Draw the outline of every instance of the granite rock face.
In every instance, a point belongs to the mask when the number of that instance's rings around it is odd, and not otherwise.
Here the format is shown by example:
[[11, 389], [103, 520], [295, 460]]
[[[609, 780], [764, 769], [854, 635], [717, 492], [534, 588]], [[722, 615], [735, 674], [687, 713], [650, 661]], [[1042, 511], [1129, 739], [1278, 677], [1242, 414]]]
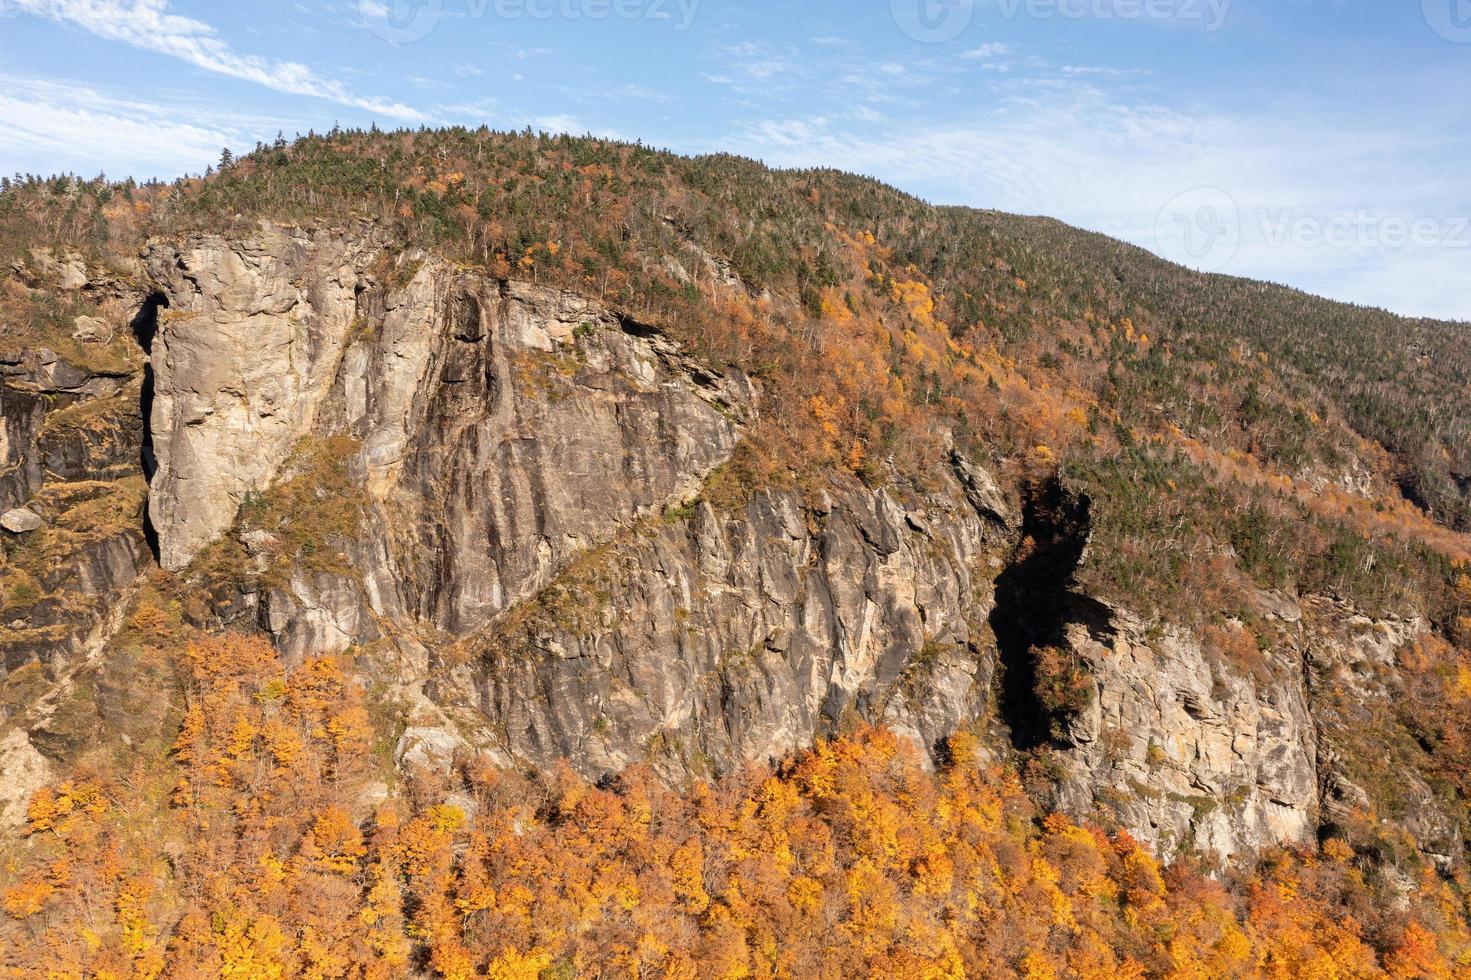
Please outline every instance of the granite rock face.
[[[385, 274], [370, 241], [270, 233], [250, 242], [197, 241], [154, 248], [148, 260], [166, 304], [154, 344], [153, 446], [159, 460], [149, 499], [164, 567], [181, 568], [234, 523], [241, 504], [289, 472], [293, 447], [306, 437], [348, 436], [358, 448], [351, 462], [370, 517], [354, 540], [340, 542], [352, 574], [298, 570], [244, 603], [290, 657], [378, 641], [389, 623], [438, 647], [459, 646], [469, 660], [432, 679], [440, 696], [479, 707], [482, 736], [506, 756], [544, 762], [565, 756], [594, 776], [647, 757], [674, 779], [783, 754], [854, 719], [884, 720], [930, 746], [984, 713], [996, 659], [986, 623], [990, 577], [1009, 536], [1006, 503], [989, 473], [958, 457], [948, 487], [908, 502], [854, 484], [811, 502], [792, 491], [756, 493], [736, 514], [688, 504], [736, 449], [744, 427], [761, 409], [758, 387], [740, 372], [700, 363], [663, 335], [580, 296], [523, 282], [486, 280], [418, 256]], [[247, 550], [270, 545], [247, 535]]]
[[[105, 372], [74, 363], [51, 350], [40, 348], [9, 353], [0, 352], [0, 510], [22, 509], [48, 481], [111, 478], [137, 472], [139, 384], [143, 367], [142, 351], [134, 351], [129, 363]], [[84, 415], [91, 425], [65, 424]]]
[[[42, 382], [5, 387], [7, 447], [41, 445], [46, 420], [37, 385], [66, 385], [147, 409], [130, 438], [150, 478], [147, 505], [162, 567], [187, 579], [216, 541], [238, 549], [246, 575], [212, 613], [218, 624], [264, 630], [288, 659], [355, 648], [360, 666], [411, 704], [395, 754], [400, 766], [443, 768], [464, 751], [541, 767], [563, 757], [591, 778], [643, 761], [675, 783], [774, 758], [862, 722], [884, 723], [937, 755], [953, 731], [976, 730], [996, 762], [1042, 753], [1052, 762], [1051, 800], [1075, 814], [1114, 821], [1165, 855], [1191, 850], [1229, 856], [1305, 841], [1376, 793], [1347, 747], [1354, 706], [1392, 703], [1395, 652], [1414, 639], [1415, 623], [1365, 625], [1336, 604], [1263, 597], [1276, 637], [1250, 664], [1223, 657], [1203, 637], [1077, 593], [1072, 575], [1090, 549], [1089, 503], [1058, 483], [1018, 497], [975, 460], [953, 453], [930, 485], [871, 487], [836, 473], [820, 487], [783, 483], [710, 494], [765, 406], [759, 384], [737, 369], [696, 359], [661, 331], [575, 293], [471, 272], [423, 253], [400, 253], [363, 225], [333, 230], [266, 228], [244, 239], [202, 237], [151, 244], [142, 261], [155, 315], [150, 379], [73, 377], [54, 361], [1, 362]], [[326, 542], [326, 561], [284, 554], [278, 532], [249, 523], [260, 501], [305, 473], [306, 449], [330, 443], [342, 450], [340, 495], [362, 519], [312, 530]], [[1407, 818], [1428, 853], [1451, 855], [1454, 835], [1425, 786]], [[1035, 693], [1045, 647], [1083, 679], [1076, 704], [1047, 705]], [[36, 773], [73, 738], [50, 721], [4, 749]], [[91, 458], [83, 435], [70, 434], [52, 450], [72, 474], [117, 466], [118, 451]], [[114, 598], [145, 562], [137, 551], [104, 561], [93, 588]], [[0, 478], [6, 510], [32, 499], [41, 469], [29, 462]]]
[[[362, 439], [364, 468], [375, 504], [397, 515], [386, 543], [394, 574], [378, 586], [387, 603], [453, 636], [487, 627], [497, 614], [540, 591], [574, 556], [608, 541], [623, 529], [694, 497], [709, 473], [728, 459], [754, 406], [754, 389], [743, 376], [717, 374], [685, 359], [671, 343], [570, 294], [521, 283], [486, 283], [457, 277], [441, 285], [439, 313], [418, 304], [389, 310], [376, 345], [353, 355], [342, 379], [344, 428]], [[433, 272], [420, 271], [424, 291]], [[384, 386], [380, 370], [396, 381]]]
[[21, 283], [39, 297], [86, 290], [94, 302], [86, 348], [66, 348], [67, 337], [57, 338], [65, 354], [42, 344], [0, 353], [0, 524], [6, 533], [0, 534], [0, 827], [22, 824], [31, 793], [63, 776], [69, 751], [84, 746], [69, 735], [64, 714], [94, 712], [91, 688], [74, 683], [73, 676], [98, 659], [108, 637], [115, 632], [128, 588], [151, 563], [141, 515], [147, 487], [140, 473], [143, 424], [140, 411], [147, 355], [130, 334], [128, 318], [142, 299], [133, 285], [96, 274], [75, 254], [57, 259], [42, 250], [22, 266]]
[[[856, 719], [879, 720], [928, 748], [985, 713], [996, 659], [988, 628], [990, 558], [1001, 538], [994, 527], [944, 497], [930, 501], [930, 534], [915, 530], [913, 518], [888, 493], [852, 487], [810, 508], [794, 493], [758, 492], [735, 514], [700, 504], [687, 520], [631, 533], [568, 584], [498, 630], [477, 652], [477, 667], [462, 672], [508, 755], [540, 759], [566, 757], [590, 776], [613, 771], [644, 760], [675, 780], [725, 771], [745, 761], [778, 758]], [[596, 596], [596, 609], [578, 607], [578, 595]]]
[[1270, 844], [1306, 844], [1315, 838], [1318, 818], [1317, 738], [1303, 676], [1293, 651], [1263, 659], [1260, 672], [1246, 674], [1206, 655], [1196, 635], [1173, 628], [1152, 635], [1147, 626], [1120, 610], [1113, 609], [1102, 632], [1074, 624], [1068, 628], [1068, 646], [1086, 666], [1094, 687], [1087, 706], [1066, 727], [1060, 759], [1065, 774], [1058, 788], [1058, 801], [1073, 812], [1106, 811], [1161, 853], [1202, 850], [1228, 858]]
[[12, 729], [0, 733], [0, 770], [5, 777], [0, 783], [0, 827], [15, 827], [23, 824], [30, 799], [34, 792], [49, 784], [55, 776], [55, 770], [50, 761], [33, 746], [24, 732]]
[[13, 670], [37, 661], [58, 665], [78, 653], [116, 605], [117, 597], [150, 562], [140, 512], [147, 490], [139, 471], [143, 424], [140, 409], [147, 355], [128, 330], [128, 319], [142, 298], [133, 285], [95, 275], [74, 255], [60, 263], [44, 252], [32, 257], [24, 280], [40, 297], [85, 289], [100, 296], [93, 319], [107, 325], [111, 338], [64, 354], [41, 344], [0, 353], [0, 529], [0, 682]]
[[244, 500], [270, 486], [300, 441], [311, 434], [346, 434], [362, 443], [359, 463], [369, 497], [396, 518], [381, 530], [392, 551], [392, 581], [380, 582], [387, 611], [411, 610], [449, 631], [479, 628], [508, 604], [528, 596], [573, 554], [610, 536], [619, 526], [695, 494], [707, 473], [730, 455], [754, 393], [747, 381], [705, 372], [656, 335], [630, 327], [579, 297], [522, 283], [490, 283], [425, 261], [400, 289], [383, 289], [366, 270], [372, 244], [348, 239], [272, 236], [245, 243], [205, 239], [181, 248], [157, 246], [149, 258], [168, 304], [154, 343], [153, 447], [158, 468], [151, 482], [150, 508], [164, 568], [180, 569], [232, 524]]
[[157, 468], [151, 479], [150, 518], [158, 533], [159, 561], [164, 568], [176, 571], [229, 526], [247, 495], [268, 486], [297, 442], [312, 429], [323, 394], [335, 374], [356, 310], [357, 269], [369, 254], [365, 243], [336, 236], [267, 231], [251, 242], [203, 237], [180, 246], [153, 244], [145, 265], [167, 302], [152, 344], [153, 392], [150, 423]]
[[1416, 844], [1417, 849], [1445, 872], [1464, 860], [1463, 832], [1423, 773], [1435, 771], [1418, 728], [1419, 719], [1402, 715], [1403, 706], [1415, 703], [1406, 691], [1399, 666], [1403, 657], [1413, 656], [1416, 643], [1430, 632], [1429, 624], [1420, 618], [1372, 618], [1339, 601], [1314, 596], [1302, 602], [1301, 643], [1319, 742], [1322, 822], [1327, 829], [1346, 827], [1371, 815], [1391, 818]]

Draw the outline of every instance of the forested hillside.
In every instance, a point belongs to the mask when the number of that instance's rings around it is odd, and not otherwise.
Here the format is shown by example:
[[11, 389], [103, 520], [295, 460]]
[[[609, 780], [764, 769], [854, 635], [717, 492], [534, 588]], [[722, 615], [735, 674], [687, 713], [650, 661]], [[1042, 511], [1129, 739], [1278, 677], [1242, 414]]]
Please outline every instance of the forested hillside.
[[565, 769], [530, 777], [477, 766], [457, 774], [453, 788], [419, 779], [359, 819], [361, 783], [375, 772], [371, 720], [341, 664], [328, 657], [286, 671], [261, 640], [169, 638], [163, 645], [184, 686], [183, 718], [168, 752], [137, 753], [118, 771], [85, 770], [32, 799], [27, 824], [32, 853], [0, 898], [14, 925], [6, 961], [16, 975], [394, 977], [422, 970], [447, 977], [700, 976], [1046, 977], [1450, 976], [1463, 966], [1471, 945], [1460, 900], [1431, 874], [1413, 884], [1392, 912], [1340, 841], [1315, 854], [1277, 854], [1249, 876], [1214, 882], [1186, 863], [1166, 871], [1132, 839], [1036, 812], [1013, 773], [979, 764], [973, 736], [956, 736], [940, 773], [924, 772], [912, 748], [885, 733], [864, 729], [787, 761], [775, 771], [755, 767], [676, 796], [640, 767], [596, 788]]
[[1469, 970], [1467, 848], [1471, 812], [1471, 327], [1332, 303], [1279, 286], [1190, 272], [1118, 242], [1043, 219], [932, 205], [873, 181], [833, 171], [778, 171], [729, 155], [688, 158], [620, 142], [455, 129], [317, 134], [223, 158], [207, 175], [167, 184], [18, 176], [0, 183], [0, 384], [5, 424], [0, 485], [0, 756], [15, 789], [0, 796], [0, 965], [17, 975], [466, 976], [1453, 976]]
[[[1107, 481], [1142, 482], [1151, 489], [1204, 479], [1266, 519], [1308, 520], [1321, 530], [1259, 557], [1269, 575], [1289, 570], [1364, 599], [1390, 597], [1405, 565], [1421, 566], [1413, 541], [1439, 541], [1439, 552], [1464, 557], [1466, 544], [1436, 530], [1471, 530], [1471, 361], [1461, 324], [1406, 320], [1261, 283], [1191, 273], [1126, 245], [1046, 220], [926, 204], [878, 183], [831, 171], [773, 171], [735, 157], [682, 158], [616, 142], [452, 131], [339, 133], [261, 148], [205, 179], [149, 187], [62, 178], [17, 180], [3, 194], [4, 247], [12, 259], [33, 247], [72, 247], [124, 266], [144, 236], [250, 231], [262, 217], [280, 223], [372, 220], [402, 249], [425, 247], [498, 276], [520, 275], [589, 292], [633, 315], [662, 323], [698, 352], [748, 365], [800, 412], [783, 412], [785, 433], [761, 448], [879, 478], [885, 466], [920, 473], [947, 438], [1008, 463], [1018, 476], [1061, 464], [1103, 491]], [[1136, 515], [1156, 528], [1187, 512], [1218, 545], [1256, 531], [1214, 527], [1225, 507], [1201, 511], [1189, 493], [1100, 495], [1106, 505], [1182, 511]], [[71, 332], [74, 311], [49, 296], [20, 298], [5, 323], [12, 347]], [[1372, 580], [1357, 580], [1337, 528], [1391, 552]], [[1155, 541], [1149, 567], [1109, 569], [1120, 576], [1161, 572], [1161, 560], [1185, 561], [1197, 542]], [[1311, 501], [1281, 491], [1293, 478], [1311, 485]]]

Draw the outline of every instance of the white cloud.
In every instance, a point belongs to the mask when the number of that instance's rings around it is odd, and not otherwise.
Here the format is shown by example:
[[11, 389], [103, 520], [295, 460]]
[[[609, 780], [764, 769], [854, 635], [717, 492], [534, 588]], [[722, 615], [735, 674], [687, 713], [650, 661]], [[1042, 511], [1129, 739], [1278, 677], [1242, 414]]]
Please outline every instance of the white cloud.
[[207, 23], [168, 12], [168, 0], [6, 0], [10, 9], [77, 27], [104, 39], [167, 55], [208, 71], [258, 84], [278, 92], [321, 98], [377, 114], [410, 121], [427, 121], [425, 114], [400, 102], [356, 95], [339, 81], [318, 76], [306, 65], [238, 53]]
[[1010, 43], [991, 42], [962, 53], [959, 57], [970, 60], [979, 60], [988, 61], [1011, 54], [1014, 48]]
[[[731, 45], [724, 49], [727, 71], [722, 77], [737, 76], [751, 82], [765, 83], [786, 75], [797, 73], [798, 63], [795, 53], [787, 49], [777, 50], [767, 45], [747, 41]], [[745, 91], [761, 91], [769, 93], [768, 87], [759, 90], [749, 89]], [[738, 91], [742, 87], [734, 83]]]
[[221, 113], [217, 106], [183, 103], [166, 105], [113, 95], [85, 85], [0, 76], [0, 117], [7, 121], [0, 129], [0, 154], [13, 169], [46, 172], [68, 170], [90, 176], [105, 171], [111, 176], [168, 177], [200, 172], [219, 159], [222, 146], [243, 148], [276, 131], [279, 122]]
[[[975, 62], [981, 69], [990, 72], [1005, 73], [1011, 71], [1017, 62], [1017, 48], [1014, 44], [999, 42], [990, 42], [960, 53], [959, 58], [965, 61]], [[1034, 57], [1029, 60], [1035, 67], [1039, 60]]]
[[638, 100], [665, 103], [670, 101], [669, 95], [662, 91], [646, 86], [634, 83], [626, 83], [605, 93], [614, 98]]
[[764, 60], [747, 62], [741, 65], [742, 70], [751, 78], [758, 81], [765, 81], [785, 72], [790, 68], [789, 63], [776, 59]]
[[533, 120], [533, 125], [549, 132], [562, 132], [569, 133], [585, 131], [586, 127], [574, 117], [567, 115], [540, 116]]
[[1087, 66], [1064, 66], [1060, 69], [1064, 75], [1070, 77], [1091, 77], [1124, 78], [1148, 74], [1147, 69], [1137, 68], [1124, 69], [1109, 67]]
[[622, 138], [621, 134], [611, 129], [591, 126], [576, 117], [564, 114], [534, 117], [530, 122], [534, 129], [554, 134], [564, 133], [575, 136], [590, 135], [610, 139]]
[[497, 99], [489, 97], [466, 102], [435, 106], [436, 115], [452, 121], [468, 121], [475, 124], [488, 124], [495, 120], [504, 118], [505, 106]]

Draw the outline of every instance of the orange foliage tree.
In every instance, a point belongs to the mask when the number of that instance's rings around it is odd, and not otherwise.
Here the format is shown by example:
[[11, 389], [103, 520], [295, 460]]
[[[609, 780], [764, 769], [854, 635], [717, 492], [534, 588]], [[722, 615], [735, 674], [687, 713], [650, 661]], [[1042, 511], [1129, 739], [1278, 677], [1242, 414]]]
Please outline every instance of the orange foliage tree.
[[1430, 877], [1407, 886], [1401, 911], [1382, 915], [1349, 847], [1332, 841], [1319, 853], [1277, 853], [1241, 883], [1211, 881], [1182, 866], [1164, 868], [1134, 840], [1036, 811], [1013, 772], [982, 763], [974, 736], [956, 734], [940, 771], [928, 772], [913, 745], [879, 729], [820, 744], [775, 769], [760, 766], [676, 793], [639, 766], [595, 787], [565, 767], [536, 778], [468, 759], [453, 777], [423, 773], [405, 779], [397, 796], [368, 791], [377, 772], [363, 697], [339, 658], [315, 658], [287, 671], [262, 639], [225, 637], [195, 641], [178, 658], [186, 704], [172, 754], [123, 777], [87, 772], [36, 794], [29, 809], [29, 840], [4, 865], [0, 965], [10, 976], [398, 977], [415, 971], [451, 978], [601, 976], [744, 977], [1007, 977], [1457, 976], [1471, 966], [1463, 904], [1448, 884]]

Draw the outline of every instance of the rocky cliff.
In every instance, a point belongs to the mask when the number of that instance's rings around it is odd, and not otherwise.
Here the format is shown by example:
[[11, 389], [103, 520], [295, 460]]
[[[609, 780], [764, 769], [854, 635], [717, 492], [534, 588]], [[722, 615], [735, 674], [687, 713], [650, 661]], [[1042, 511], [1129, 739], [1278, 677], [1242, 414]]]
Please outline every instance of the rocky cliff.
[[[484, 750], [503, 763], [545, 765], [563, 757], [594, 778], [644, 760], [674, 783], [777, 758], [859, 721], [883, 723], [937, 754], [960, 728], [981, 731], [995, 761], [1031, 754], [1045, 794], [1069, 811], [1118, 823], [1165, 855], [1190, 850], [1228, 856], [1313, 840], [1335, 814], [1374, 805], [1342, 760], [1339, 675], [1365, 675], [1363, 699], [1393, 699], [1392, 662], [1423, 624], [1373, 622], [1341, 604], [1261, 593], [1267, 640], [1248, 657], [1223, 656], [1214, 640], [1084, 595], [1074, 578], [1092, 535], [1089, 501], [1059, 479], [1002, 489], [983, 461], [952, 453], [929, 483], [899, 480], [871, 487], [852, 474], [742, 482], [745, 432], [770, 406], [756, 376], [690, 355], [667, 332], [573, 291], [467, 271], [428, 252], [399, 251], [370, 223], [329, 230], [268, 226], [248, 237], [197, 236], [150, 242], [114, 330], [138, 348], [122, 370], [89, 373], [46, 351], [3, 357], [6, 470], [0, 504], [41, 521], [7, 545], [7, 604], [29, 610], [6, 627], [5, 667], [15, 678], [35, 659], [52, 660], [62, 692], [105, 678], [110, 619], [153, 552], [161, 569], [209, 598], [199, 622], [265, 631], [288, 656], [353, 650], [364, 673], [396, 691], [401, 765], [448, 766], [457, 754]], [[102, 719], [58, 725], [55, 694], [12, 700], [0, 750], [17, 789], [2, 801], [13, 822], [21, 790], [46, 777]], [[1443, 864], [1460, 859], [1455, 831], [1422, 781], [1410, 827], [1419, 845]]]

